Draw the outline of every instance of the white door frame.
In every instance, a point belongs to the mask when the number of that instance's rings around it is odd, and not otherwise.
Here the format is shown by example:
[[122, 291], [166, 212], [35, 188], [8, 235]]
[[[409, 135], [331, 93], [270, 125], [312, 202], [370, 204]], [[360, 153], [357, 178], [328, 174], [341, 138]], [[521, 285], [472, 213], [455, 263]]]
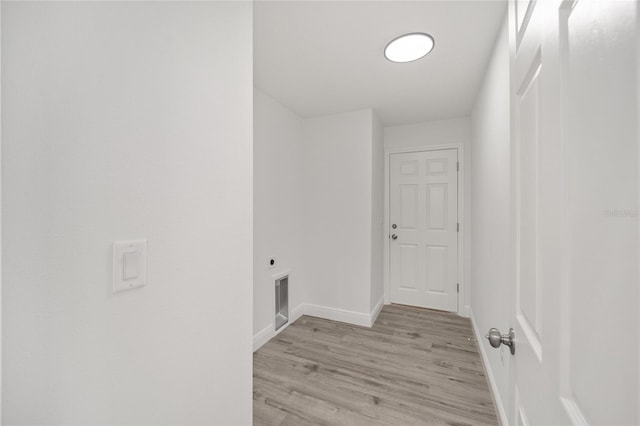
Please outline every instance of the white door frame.
[[384, 303], [390, 305], [390, 236], [388, 231], [390, 227], [389, 221], [390, 213], [390, 160], [392, 154], [434, 151], [450, 149], [456, 149], [458, 154], [459, 169], [457, 181], [457, 215], [460, 228], [458, 234], [458, 251], [457, 255], [458, 263], [458, 277], [459, 289], [457, 305], [457, 315], [466, 316], [464, 304], [466, 291], [466, 287], [464, 279], [464, 235], [465, 231], [464, 220], [464, 147], [462, 143], [450, 143], [452, 144], [430, 145], [401, 148], [385, 148], [385, 175], [384, 198], [384, 221], [383, 238], [385, 242], [384, 246], [383, 263]]

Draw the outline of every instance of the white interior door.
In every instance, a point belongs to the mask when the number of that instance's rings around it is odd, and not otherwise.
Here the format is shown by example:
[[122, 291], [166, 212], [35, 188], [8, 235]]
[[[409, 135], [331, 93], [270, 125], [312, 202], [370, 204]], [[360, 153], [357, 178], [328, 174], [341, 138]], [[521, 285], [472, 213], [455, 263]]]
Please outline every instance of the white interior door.
[[390, 302], [450, 311], [457, 311], [458, 248], [457, 237], [457, 199], [458, 162], [456, 149], [441, 150], [390, 155], [390, 230]]
[[637, 37], [638, 17], [636, 1], [597, 0], [556, 1], [517, 0], [510, 3], [512, 70], [513, 133], [514, 247], [515, 258], [512, 326], [516, 337], [516, 350], [512, 364], [511, 424], [519, 425], [555, 425], [578, 424], [608, 425], [639, 424], [638, 407], [638, 228]]

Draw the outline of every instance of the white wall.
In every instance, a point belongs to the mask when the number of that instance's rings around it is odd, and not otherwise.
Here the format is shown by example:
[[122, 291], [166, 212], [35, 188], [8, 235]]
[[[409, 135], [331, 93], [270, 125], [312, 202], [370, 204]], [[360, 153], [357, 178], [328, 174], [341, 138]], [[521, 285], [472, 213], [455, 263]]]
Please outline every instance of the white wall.
[[[640, 70], [636, 68], [637, 39], [640, 23], [636, 20], [639, 2], [588, 2], [572, 10], [568, 29], [568, 50], [560, 52], [560, 63], [566, 64], [565, 121], [565, 165], [566, 205], [565, 264], [567, 274], [563, 275], [564, 299], [561, 310], [564, 332], [561, 350], [566, 359], [560, 369], [565, 394], [570, 395], [591, 424], [640, 424], [636, 403], [639, 392], [637, 378], [640, 374], [640, 341], [636, 340], [640, 326], [636, 317], [640, 279], [638, 268], [639, 244], [638, 237], [639, 225], [637, 208], [639, 185], [638, 142], [636, 110], [640, 105], [635, 86]], [[603, 345], [599, 337], [607, 335], [607, 341], [625, 343], [617, 350]], [[545, 316], [542, 332], [556, 324], [548, 323], [549, 314], [543, 310]], [[541, 270], [539, 275], [542, 282], [546, 277]]]
[[[275, 329], [274, 319], [275, 307], [274, 276], [289, 272], [289, 307], [290, 311], [304, 301], [304, 281], [302, 271], [302, 264], [305, 252], [303, 248], [303, 186], [302, 179], [304, 172], [302, 145], [302, 119], [256, 88], [254, 94], [254, 307], [253, 324], [254, 336], [262, 332], [267, 339]], [[275, 257], [277, 262], [274, 268], [268, 269], [268, 259], [271, 255]]]
[[402, 148], [407, 148], [419, 146], [436, 145], [459, 143], [469, 144], [471, 140], [471, 130], [470, 119], [467, 117], [461, 117], [444, 120], [418, 123], [407, 125], [384, 127], [384, 143], [385, 149]]
[[303, 137], [305, 174], [304, 178], [305, 234], [302, 249], [306, 255], [305, 270], [307, 289], [307, 303], [365, 314], [370, 314], [372, 235], [372, 134], [373, 126], [371, 109], [303, 120]]
[[[472, 236], [471, 241], [471, 269], [472, 283], [471, 304], [473, 316], [480, 333], [484, 333], [491, 327], [507, 327], [510, 322], [510, 274], [509, 270], [510, 248], [510, 134], [509, 55], [507, 27], [505, 22], [499, 35], [472, 113], [473, 144], [471, 157], [473, 173], [471, 185]], [[511, 356], [503, 345], [499, 351], [491, 348], [485, 338], [477, 344], [484, 346], [490, 372], [495, 384], [496, 397], [504, 408], [508, 408], [509, 386], [509, 360]]]
[[[2, 4], [2, 107], [3, 349], [3, 424], [203, 424], [248, 425], [252, 420], [251, 376], [252, 224], [252, 20], [250, 3], [106, 2], [19, 2]], [[117, 295], [111, 294], [111, 242], [131, 238], [149, 239], [149, 286]]]
[[372, 134], [372, 193], [371, 250], [371, 310], [378, 308], [383, 302], [383, 278], [384, 232], [383, 228], [384, 222], [384, 178], [385, 174], [384, 165], [384, 138], [383, 127], [374, 112], [372, 118], [373, 127]]
[[[2, 418], [2, 385], [1, 387], [2, 379], [2, 355], [3, 351], [2, 342], [2, 333], [0, 329], [0, 423]], [[2, 151], [2, 120], [0, 119], [0, 207], [2, 204], [2, 175]], [[0, 246], [0, 328], [2, 323], [1, 318], [3, 318], [2, 313], [2, 279], [3, 275], [2, 270], [2, 249]], [[0, 3], [0, 83], [2, 80], [2, 68], [1, 64], [2, 60], [1, 48], [2, 44], [2, 8]], [[0, 243], [2, 240], [2, 209], [0, 208]], [[2, 101], [0, 101], [0, 117], [2, 116]], [[0, 99], [2, 99], [2, 84], [0, 84]]]
[[[638, 145], [638, 160], [636, 164], [640, 165], [640, 72], [637, 72], [636, 89], [636, 123], [637, 127], [636, 132]], [[640, 30], [637, 31], [636, 52], [636, 70], [640, 71]], [[638, 394], [637, 397], [638, 401], [636, 406], [637, 412], [637, 418], [640, 418], [640, 374], [638, 374], [637, 383]], [[637, 309], [637, 332], [638, 352], [640, 352], [640, 309]], [[639, 169], [638, 180], [638, 189], [637, 208], [640, 213], [640, 171]], [[636, 7], [636, 22], [640, 23], [640, 7]], [[640, 276], [640, 250], [637, 264]], [[638, 293], [638, 301], [636, 306], [640, 306], [640, 290]], [[638, 227], [638, 241], [640, 245], [640, 227]]]
[[[374, 308], [380, 308], [383, 290], [382, 269], [382, 237], [384, 166], [382, 127], [371, 109], [315, 118], [302, 119], [256, 87], [254, 99], [254, 206], [254, 350], [274, 336], [274, 277], [289, 272], [289, 308], [291, 321], [304, 314], [364, 325], [370, 325]], [[267, 266], [267, 260], [271, 255], [277, 257], [277, 266], [271, 270]]]
[[385, 150], [433, 145], [440, 145], [456, 143], [462, 143], [464, 147], [464, 158], [461, 163], [464, 179], [463, 185], [464, 191], [464, 208], [461, 229], [463, 233], [464, 258], [464, 276], [461, 284], [464, 301], [465, 311], [459, 313], [466, 316], [470, 301], [470, 276], [470, 243], [471, 235], [470, 228], [471, 212], [470, 208], [471, 184], [471, 123], [469, 117], [463, 117], [444, 120], [420, 123], [408, 125], [384, 127], [384, 146]]

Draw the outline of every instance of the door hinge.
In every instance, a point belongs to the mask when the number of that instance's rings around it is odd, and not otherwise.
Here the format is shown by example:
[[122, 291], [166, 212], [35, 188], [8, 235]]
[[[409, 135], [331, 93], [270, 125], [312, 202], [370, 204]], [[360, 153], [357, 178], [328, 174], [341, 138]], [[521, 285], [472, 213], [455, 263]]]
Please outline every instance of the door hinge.
[[457, 162], [457, 171], [459, 171], [460, 167], [459, 162]]
[[457, 231], [458, 233], [460, 229], [459, 222], [457, 224]]
[[459, 293], [459, 288], [460, 290], [459, 284], [458, 282], [457, 285], [457, 293]]

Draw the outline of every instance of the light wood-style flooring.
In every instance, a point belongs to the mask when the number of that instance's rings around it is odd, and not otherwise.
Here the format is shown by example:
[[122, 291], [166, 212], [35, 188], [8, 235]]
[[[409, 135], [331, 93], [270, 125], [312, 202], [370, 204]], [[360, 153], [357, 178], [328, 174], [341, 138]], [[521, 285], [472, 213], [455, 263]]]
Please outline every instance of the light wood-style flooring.
[[333, 425], [365, 426], [386, 425], [498, 425], [495, 410], [469, 320], [450, 313], [398, 305], [385, 305], [372, 329], [306, 316], [302, 317], [254, 353], [253, 392], [254, 425], [276, 426]]

